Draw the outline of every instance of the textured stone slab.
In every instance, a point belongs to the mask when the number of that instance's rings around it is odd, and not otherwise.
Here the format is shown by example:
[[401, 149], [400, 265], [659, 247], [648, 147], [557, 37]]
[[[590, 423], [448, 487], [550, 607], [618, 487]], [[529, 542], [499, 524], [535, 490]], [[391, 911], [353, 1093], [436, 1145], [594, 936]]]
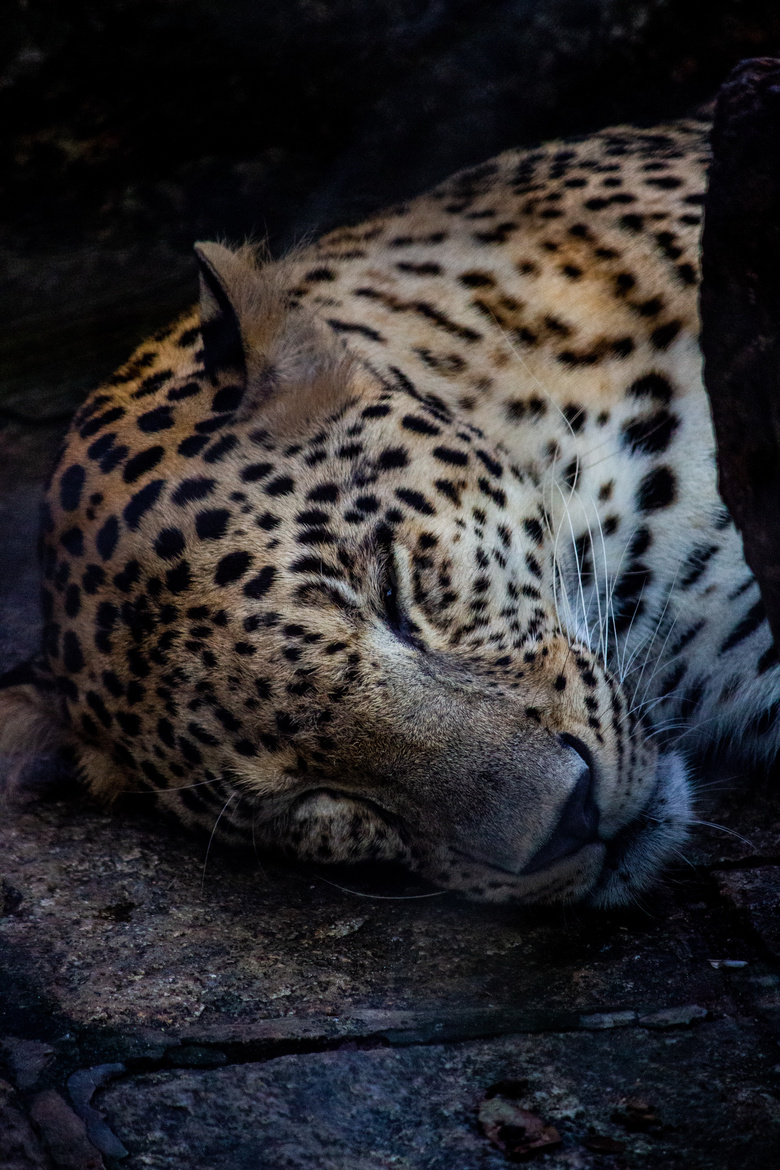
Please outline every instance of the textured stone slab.
[[754, 929], [769, 952], [776, 958], [780, 958], [780, 866], [766, 866], [716, 873], [719, 888], [732, 906], [746, 918], [750, 925]]
[[[420, 896], [420, 887], [363, 882], [362, 892], [379, 892], [381, 901], [343, 891], [310, 872], [251, 857], [241, 861], [213, 849], [204, 862], [206, 843], [134, 814], [103, 813], [73, 800], [7, 812], [0, 827], [0, 854], [10, 912], [0, 919], [0, 954], [22, 997], [43, 996], [59, 1016], [73, 1024], [133, 1031], [148, 1026], [192, 1042], [228, 1043], [261, 1035], [268, 1026], [281, 1041], [279, 1019], [295, 1019], [287, 1039], [321, 1036], [327, 1020], [330, 1035], [371, 1035], [388, 1027], [399, 1042], [405, 1033], [419, 1039], [577, 1026], [579, 1016], [595, 1012], [651, 1012], [686, 1004], [728, 1010], [727, 973], [712, 968], [714, 921], [677, 903], [669, 891], [656, 896], [654, 914], [534, 913], [470, 905], [450, 895]], [[413, 1013], [379, 1024], [364, 1013]], [[357, 873], [341, 880], [362, 881]]]
[[[130, 1152], [124, 1169], [187, 1167], [191, 1170], [348, 1170], [406, 1167], [415, 1170], [496, 1170], [508, 1164], [480, 1132], [476, 1111], [490, 1086], [507, 1079], [521, 1106], [554, 1126], [564, 1141], [542, 1161], [549, 1170], [627, 1166], [657, 1170], [764, 1170], [775, 1163], [780, 1136], [777, 1100], [762, 1088], [776, 1054], [748, 1024], [725, 1019], [671, 1035], [642, 1030], [510, 1038], [490, 1042], [398, 1049], [349, 1050], [296, 1056], [214, 1070], [164, 1072], [117, 1082], [99, 1095], [99, 1107]], [[624, 1147], [616, 1161], [587, 1148], [599, 1137]]]
[[48, 1170], [50, 1164], [12, 1088], [7, 1082], [0, 1080], [0, 1167], [4, 1170]]
[[699, 820], [684, 848], [685, 857], [693, 863], [717, 868], [723, 864], [755, 863], [756, 858], [780, 861], [780, 770], [776, 764], [767, 775], [751, 775], [747, 766], [724, 761], [718, 764], [709, 761], [699, 764], [695, 815]]

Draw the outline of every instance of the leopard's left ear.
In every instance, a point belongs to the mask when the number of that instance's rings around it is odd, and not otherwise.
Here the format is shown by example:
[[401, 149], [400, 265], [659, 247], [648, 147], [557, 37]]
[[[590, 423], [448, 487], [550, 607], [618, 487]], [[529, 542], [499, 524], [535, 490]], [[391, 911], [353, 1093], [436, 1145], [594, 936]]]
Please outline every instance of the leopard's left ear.
[[246, 380], [246, 365], [239, 318], [229, 293], [230, 287], [239, 287], [253, 273], [248, 261], [219, 243], [197, 243], [194, 248], [199, 275], [201, 331], [204, 368], [212, 381], [217, 382], [223, 373], [234, 376], [242, 381]]
[[357, 397], [370, 375], [349, 356], [343, 344], [328, 325], [293, 303], [289, 293], [290, 278], [284, 263], [260, 264], [251, 246], [233, 250], [211, 242], [195, 244], [200, 274], [203, 360], [206, 371], [214, 383], [229, 381], [242, 385], [243, 392], [236, 419], [262, 417], [265, 428], [289, 435], [301, 430], [311, 421], [337, 411], [346, 402]]

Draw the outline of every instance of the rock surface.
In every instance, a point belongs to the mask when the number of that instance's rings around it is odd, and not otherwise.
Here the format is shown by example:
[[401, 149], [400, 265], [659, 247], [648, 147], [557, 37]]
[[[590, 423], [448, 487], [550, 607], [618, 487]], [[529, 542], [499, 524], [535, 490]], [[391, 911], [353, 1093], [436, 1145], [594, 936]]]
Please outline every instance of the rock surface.
[[[496, 1170], [507, 1165], [504, 1156], [488, 1143], [477, 1125], [477, 1107], [491, 1085], [507, 1080], [528, 1082], [519, 1100], [524, 1108], [553, 1122], [563, 1141], [544, 1155], [543, 1166], [560, 1169], [626, 1165], [671, 1170], [730, 1166], [762, 1170], [772, 1164], [778, 1135], [776, 1102], [762, 1086], [775, 1052], [745, 1021], [724, 1019], [664, 1038], [641, 1030], [604, 1034], [525, 1036], [459, 1045], [341, 1051], [275, 1059], [214, 1070], [157, 1072], [116, 1084], [102, 1095], [101, 1106], [133, 1151], [125, 1167], [186, 1165], [194, 1170], [215, 1170], [227, 1166], [374, 1170], [378, 1167], [413, 1167], [417, 1170]], [[583, 1145], [596, 1134], [623, 1146], [620, 1163]], [[652, 1103], [652, 1112], [625, 1108], [639, 1099]]]

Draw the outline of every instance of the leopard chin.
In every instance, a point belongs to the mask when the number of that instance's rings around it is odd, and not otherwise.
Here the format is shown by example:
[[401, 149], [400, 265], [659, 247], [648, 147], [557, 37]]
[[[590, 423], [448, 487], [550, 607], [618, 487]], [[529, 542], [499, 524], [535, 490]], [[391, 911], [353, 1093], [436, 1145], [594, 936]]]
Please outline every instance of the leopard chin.
[[676, 857], [682, 857], [681, 850], [687, 836], [692, 814], [691, 790], [687, 766], [680, 753], [671, 752], [659, 755], [656, 774], [657, 782], [645, 807], [632, 822], [617, 834], [607, 845], [601, 873], [595, 885], [585, 898], [588, 904], [601, 908], [620, 906], [635, 902], [638, 895], [655, 883], [659, 874]]

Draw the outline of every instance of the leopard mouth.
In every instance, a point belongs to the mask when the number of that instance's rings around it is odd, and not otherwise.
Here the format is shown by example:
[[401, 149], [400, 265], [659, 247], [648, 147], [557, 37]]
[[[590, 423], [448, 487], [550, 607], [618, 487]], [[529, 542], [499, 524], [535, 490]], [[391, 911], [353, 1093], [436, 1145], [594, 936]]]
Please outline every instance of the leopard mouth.
[[589, 904], [601, 908], [613, 907], [635, 901], [636, 895], [651, 886], [657, 879], [659, 873], [681, 847], [686, 837], [691, 816], [691, 795], [685, 763], [679, 754], [667, 753], [659, 757], [656, 774], [656, 784], [645, 806], [630, 823], [609, 840], [599, 878], [584, 900]]
[[639, 894], [655, 884], [660, 873], [684, 842], [691, 813], [690, 791], [684, 762], [679, 755], [670, 754], [659, 757], [655, 785], [644, 806], [629, 823], [608, 839], [596, 836], [544, 867], [530, 866], [531, 872], [520, 872], [503, 868], [492, 861], [461, 852], [464, 860], [505, 878], [500, 891], [489, 900], [544, 904], [563, 902], [577, 902], [600, 909], [635, 903]]

